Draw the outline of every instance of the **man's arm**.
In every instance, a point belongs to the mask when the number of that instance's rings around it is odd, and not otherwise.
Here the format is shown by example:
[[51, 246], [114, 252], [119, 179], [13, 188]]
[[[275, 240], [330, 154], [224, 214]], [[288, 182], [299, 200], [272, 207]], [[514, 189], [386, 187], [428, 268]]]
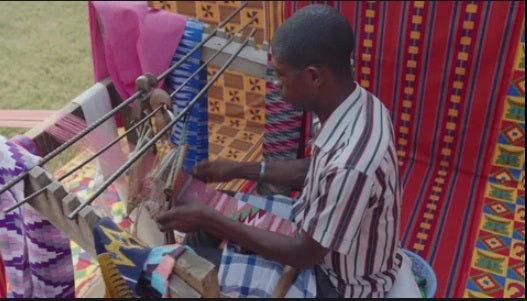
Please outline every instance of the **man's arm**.
[[177, 206], [162, 215], [157, 220], [161, 232], [171, 229], [176, 229], [183, 232], [192, 232], [198, 230], [202, 230], [219, 234], [224, 238], [235, 242], [246, 248], [267, 258], [276, 261], [298, 268], [304, 268], [313, 266], [321, 262], [328, 251], [317, 242], [302, 231], [295, 237], [291, 237], [276, 233], [260, 229], [234, 221], [225, 217], [215, 210], [197, 201], [175, 205]]
[[[194, 175], [201, 180], [207, 182], [223, 182], [238, 178], [253, 180], [259, 180], [260, 162], [245, 162], [223, 161], [203, 162], [194, 168]], [[287, 186], [296, 189], [302, 189], [309, 166], [310, 159], [297, 159], [295, 160], [271, 161], [266, 161], [266, 166], [263, 181], [268, 183]]]

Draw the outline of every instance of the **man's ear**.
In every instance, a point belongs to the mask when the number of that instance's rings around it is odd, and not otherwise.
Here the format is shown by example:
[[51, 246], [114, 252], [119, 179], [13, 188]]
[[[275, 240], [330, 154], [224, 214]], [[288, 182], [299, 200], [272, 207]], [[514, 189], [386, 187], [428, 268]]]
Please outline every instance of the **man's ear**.
[[321, 86], [323, 82], [323, 76], [322, 71], [319, 67], [315, 66], [309, 66], [307, 68], [306, 67], [309, 78], [309, 80], [312, 82], [313, 86], [317, 87], [317, 88]]

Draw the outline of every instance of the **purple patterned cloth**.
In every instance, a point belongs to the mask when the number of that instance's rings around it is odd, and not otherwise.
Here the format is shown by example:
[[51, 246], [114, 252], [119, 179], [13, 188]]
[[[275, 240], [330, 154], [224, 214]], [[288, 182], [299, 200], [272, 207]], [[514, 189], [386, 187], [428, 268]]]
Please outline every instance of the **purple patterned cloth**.
[[[75, 298], [74, 274], [69, 239], [29, 205], [25, 205], [4, 215], [4, 210], [24, 198], [24, 183], [21, 181], [0, 196], [0, 251], [5, 265], [6, 273], [10, 286], [9, 297], [26, 298], [32, 297], [45, 298]], [[41, 158], [30, 153], [16, 144], [0, 135], [0, 186], [4, 185], [19, 174], [36, 165]]]

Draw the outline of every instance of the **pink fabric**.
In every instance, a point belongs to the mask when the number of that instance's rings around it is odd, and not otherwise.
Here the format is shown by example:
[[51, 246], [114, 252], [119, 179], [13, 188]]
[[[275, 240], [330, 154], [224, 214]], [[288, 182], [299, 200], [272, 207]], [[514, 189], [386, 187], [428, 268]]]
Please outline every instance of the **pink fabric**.
[[[89, 18], [94, 74], [96, 83], [110, 75], [118, 92], [123, 99], [129, 98], [135, 91], [135, 81], [137, 77], [145, 73], [151, 73], [158, 76], [168, 68], [181, 39], [185, 28], [186, 18], [180, 15], [162, 10], [148, 8], [146, 1], [89, 1]], [[101, 31], [97, 21], [98, 17], [102, 25]]]

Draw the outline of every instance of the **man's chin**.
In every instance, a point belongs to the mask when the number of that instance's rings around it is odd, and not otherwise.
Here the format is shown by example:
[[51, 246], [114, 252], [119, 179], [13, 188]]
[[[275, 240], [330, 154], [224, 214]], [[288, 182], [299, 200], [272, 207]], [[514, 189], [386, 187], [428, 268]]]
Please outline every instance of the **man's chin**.
[[281, 100], [285, 102], [290, 104], [295, 110], [304, 110], [304, 109], [299, 102], [295, 101], [291, 101], [282, 95], [281, 96]]
[[291, 104], [294, 109], [296, 110], [300, 110], [300, 111], [304, 110], [304, 108], [296, 104]]

